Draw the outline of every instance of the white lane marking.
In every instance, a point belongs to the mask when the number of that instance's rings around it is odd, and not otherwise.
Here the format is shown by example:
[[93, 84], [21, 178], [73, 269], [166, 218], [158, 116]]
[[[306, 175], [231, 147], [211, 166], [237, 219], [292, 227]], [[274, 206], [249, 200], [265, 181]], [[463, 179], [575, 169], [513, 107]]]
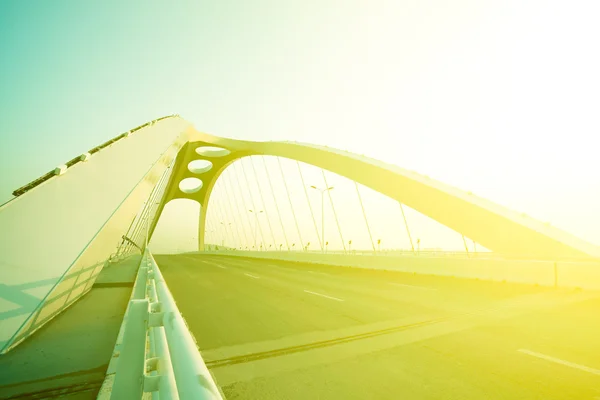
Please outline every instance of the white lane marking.
[[436, 291], [439, 289], [428, 287], [420, 286], [404, 284], [397, 283], [393, 282], [389, 282], [389, 284], [396, 286], [404, 287], [417, 288], [415, 289], [431, 290]]
[[582, 365], [563, 360], [549, 356], [539, 353], [524, 349], [517, 350], [522, 353], [526, 354], [549, 361], [560, 364], [587, 372], [597, 375], [600, 375], [600, 370], [592, 368]]
[[337, 298], [322, 294], [315, 292], [310, 291], [308, 290], [304, 290], [304, 292], [319, 296], [334, 300], [341, 302], [345, 301], [342, 299]]
[[322, 275], [327, 276], [328, 276], [330, 275], [322, 272], [307, 270], [307, 272], [314, 274]]
[[[284, 270], [290, 272], [298, 272], [298, 270], [294, 269], [271, 264], [265, 266]], [[322, 272], [315, 271], [309, 270], [304, 270], [309, 273], [321, 275], [326, 276], [330, 276], [329, 274]]]
[[224, 269], [229, 269], [226, 267], [222, 266], [210, 261], [204, 260], [200, 261], [202, 262], [209, 265], [218, 267]]
[[257, 276], [246, 273], [243, 274], [250, 277], [251, 277], [255, 279], [259, 279], [259, 277]]

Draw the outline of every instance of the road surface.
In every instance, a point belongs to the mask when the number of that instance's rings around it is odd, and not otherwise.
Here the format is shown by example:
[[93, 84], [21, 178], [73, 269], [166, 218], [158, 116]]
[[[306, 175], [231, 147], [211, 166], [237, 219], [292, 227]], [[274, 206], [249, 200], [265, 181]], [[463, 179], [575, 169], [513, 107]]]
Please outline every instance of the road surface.
[[600, 293], [580, 290], [558, 290], [533, 286], [340, 267], [206, 255], [164, 255], [155, 257], [181, 311], [196, 339], [207, 365], [228, 399], [557, 399], [600, 400]]

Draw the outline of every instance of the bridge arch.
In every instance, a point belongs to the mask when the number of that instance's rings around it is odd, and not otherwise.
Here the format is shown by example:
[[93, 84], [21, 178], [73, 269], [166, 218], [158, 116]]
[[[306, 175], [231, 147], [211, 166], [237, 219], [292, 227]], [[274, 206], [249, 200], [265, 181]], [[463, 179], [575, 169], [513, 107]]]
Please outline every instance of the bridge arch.
[[[598, 248], [563, 231], [464, 191], [450, 186], [415, 172], [360, 155], [328, 147], [294, 142], [256, 142], [222, 138], [198, 132], [191, 128], [190, 141], [181, 152], [177, 162], [179, 169], [173, 176], [173, 182], [170, 186], [166, 199], [183, 197], [196, 199], [202, 206], [199, 224], [199, 249], [203, 249], [206, 218], [210, 195], [219, 177], [231, 163], [246, 156], [259, 155], [282, 157], [306, 163], [334, 173], [357, 182], [406, 205], [460, 233], [493, 251], [506, 256], [530, 259], [599, 258]], [[213, 163], [213, 168], [202, 176], [204, 186], [199, 192], [191, 194], [182, 193], [174, 183], [195, 175], [182, 166], [201, 157], [194, 149], [209, 146], [219, 147], [227, 150], [228, 154], [217, 157], [205, 157]]]
[[[166, 203], [175, 198], [188, 198], [200, 202], [201, 208], [199, 237], [203, 240], [208, 202], [217, 179], [232, 161], [251, 155], [269, 155], [296, 160], [322, 168], [355, 181], [404, 204], [472, 239], [489, 249], [506, 256], [533, 259], [600, 258], [599, 248], [558, 229], [422, 175], [366, 157], [326, 147], [294, 142], [256, 142], [221, 138], [196, 131], [190, 123], [174, 115], [154, 120], [123, 133], [64, 164], [65, 168], [55, 169], [14, 191], [15, 198], [0, 206], [0, 281], [11, 289], [0, 293], [5, 308], [0, 308], [0, 353], [7, 352], [91, 290], [100, 272], [115, 260], [132, 255], [144, 247]], [[206, 169], [199, 166], [189, 168], [189, 162], [211, 156], [194, 151], [200, 146], [225, 148], [227, 152], [216, 153], [221, 157], [209, 157], [213, 167]], [[179, 191], [179, 181], [191, 177], [202, 180], [202, 186], [191, 194]], [[36, 295], [24, 292], [34, 286]], [[35, 251], [28, 247], [35, 244]]]

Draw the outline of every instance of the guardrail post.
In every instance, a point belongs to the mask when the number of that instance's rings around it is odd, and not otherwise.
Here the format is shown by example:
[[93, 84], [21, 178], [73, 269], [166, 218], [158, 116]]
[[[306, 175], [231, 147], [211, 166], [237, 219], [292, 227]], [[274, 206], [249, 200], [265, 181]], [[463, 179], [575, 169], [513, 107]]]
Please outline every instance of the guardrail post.
[[169, 351], [167, 341], [165, 335], [164, 328], [160, 327], [151, 329], [155, 331], [154, 335], [156, 352], [160, 355], [157, 366], [157, 372], [160, 376], [160, 380], [158, 388], [159, 397], [162, 399], [179, 400], [179, 396], [175, 378], [173, 371], [172, 362]]
[[146, 298], [146, 293], [147, 275], [148, 271], [147, 267], [141, 266], [140, 267], [136, 278], [136, 282], [134, 287], [134, 291], [132, 297], [134, 299], [142, 299]]
[[149, 303], [147, 299], [141, 300], [137, 299], [130, 301], [127, 324], [125, 328], [120, 356], [118, 361], [117, 368], [110, 398], [115, 400], [124, 399], [141, 399], [143, 389], [145, 364], [146, 338], [146, 334], [148, 323], [148, 311]]

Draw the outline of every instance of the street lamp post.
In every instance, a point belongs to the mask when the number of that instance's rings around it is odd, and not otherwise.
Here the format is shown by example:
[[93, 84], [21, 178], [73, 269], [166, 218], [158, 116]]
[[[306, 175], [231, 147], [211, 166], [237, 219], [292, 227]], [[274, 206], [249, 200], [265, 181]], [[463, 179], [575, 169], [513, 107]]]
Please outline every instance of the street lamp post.
[[263, 210], [256, 212], [254, 210], [250, 209], [249, 212], [254, 214], [255, 218], [254, 237], [254, 244], [255, 248], [257, 244], [256, 232], [259, 221], [258, 220], [258, 215], [261, 213], [263, 213]]
[[332, 186], [324, 189], [320, 189], [313, 185], [309, 186], [321, 193], [321, 204], [322, 224], [322, 230], [321, 239], [322, 251], [325, 252], [325, 247], [324, 242], [325, 244], [324, 233], [325, 228], [324, 223], [324, 193], [330, 190], [334, 189], [334, 187]]
[[[231, 227], [232, 223], [228, 223], [221, 221], [220, 224], [223, 225], [224, 233], [225, 231], [225, 236], [223, 237], [227, 238], [228, 241], [229, 239], [227, 237], [228, 234], [227, 225], [229, 225], [229, 230], [231, 231], [232, 239], [234, 239], [233, 234], [232, 228]], [[222, 239], [222, 245], [224, 248], [224, 239]], [[235, 242], [235, 240], [232, 241]]]

